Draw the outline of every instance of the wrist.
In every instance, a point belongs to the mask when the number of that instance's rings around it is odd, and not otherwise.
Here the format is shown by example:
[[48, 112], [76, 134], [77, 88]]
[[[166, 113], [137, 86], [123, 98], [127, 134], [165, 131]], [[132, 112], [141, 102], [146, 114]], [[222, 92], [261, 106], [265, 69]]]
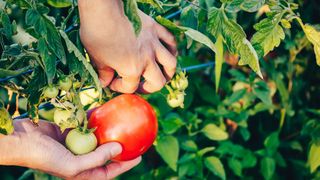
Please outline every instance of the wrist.
[[[101, 12], [101, 11], [107, 15], [110, 15], [110, 19], [113, 18], [118, 17], [116, 16], [123, 17], [124, 15], [123, 4], [122, 0], [78, 0], [78, 7], [80, 16], [84, 16], [84, 15], [88, 14]], [[80, 18], [81, 21], [81, 17]]]
[[0, 160], [0, 165], [21, 165], [22, 155], [26, 153], [20, 152], [21, 148], [21, 143], [20, 136], [15, 132], [11, 135], [1, 136], [0, 139], [0, 155], [1, 153]]

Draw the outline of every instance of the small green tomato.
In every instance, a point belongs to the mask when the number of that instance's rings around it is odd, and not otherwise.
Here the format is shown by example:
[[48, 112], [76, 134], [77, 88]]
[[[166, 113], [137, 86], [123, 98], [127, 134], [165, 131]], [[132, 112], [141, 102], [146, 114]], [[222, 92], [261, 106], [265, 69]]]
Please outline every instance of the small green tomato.
[[45, 87], [43, 91], [43, 96], [46, 98], [54, 98], [58, 95], [59, 91], [55, 86], [50, 85], [46, 87]]
[[82, 132], [78, 129], [72, 129], [68, 134], [66, 138], [66, 145], [69, 150], [73, 153], [77, 155], [79, 155], [86, 154], [94, 150], [97, 146], [97, 140], [94, 134], [91, 131], [90, 133]]
[[61, 78], [58, 83], [59, 84], [59, 88], [62, 90], [67, 91], [69, 91], [72, 86], [72, 80], [68, 77], [63, 77], [65, 78]]

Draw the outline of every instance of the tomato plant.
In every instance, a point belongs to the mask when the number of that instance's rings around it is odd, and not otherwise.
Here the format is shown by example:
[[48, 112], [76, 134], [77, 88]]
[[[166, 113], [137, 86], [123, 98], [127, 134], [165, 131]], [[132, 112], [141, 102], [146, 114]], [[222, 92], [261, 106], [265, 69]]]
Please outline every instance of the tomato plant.
[[[143, 156], [143, 162], [130, 172], [122, 175], [119, 179], [281, 179], [318, 179], [320, 175], [319, 165], [320, 141], [320, 103], [319, 69], [320, 59], [320, 20], [320, 3], [316, 0], [149, 0], [124, 0], [126, 14], [132, 22], [138, 35], [141, 27], [136, 11], [137, 7], [154, 18], [159, 23], [176, 35], [179, 53], [178, 58], [179, 68], [173, 80], [159, 92], [149, 95], [140, 96], [148, 101], [156, 111], [159, 127], [155, 142]], [[53, 110], [57, 110], [55, 122], [63, 131], [68, 128], [85, 129], [87, 121], [85, 112], [91, 108], [108, 102], [100, 108], [109, 106], [121, 96], [111, 99], [115, 93], [101, 87], [98, 76], [80, 41], [79, 32], [79, 15], [76, 1], [62, 0], [0, 0], [0, 135], [13, 133], [13, 118], [30, 117], [36, 124], [40, 118], [52, 116]], [[17, 179], [24, 169], [0, 167], [0, 178]], [[132, 122], [141, 116], [137, 115], [123, 119], [125, 131], [136, 125]], [[136, 143], [127, 141], [131, 147], [146, 145], [144, 141]], [[76, 139], [84, 135], [74, 129]], [[71, 140], [77, 146], [83, 145], [80, 140]], [[144, 128], [134, 132], [144, 133], [151, 128]], [[109, 122], [108, 128], [115, 127], [117, 122]], [[69, 77], [72, 82], [71, 87], [68, 80], [64, 81], [63, 77]], [[146, 144], [151, 145], [153, 140], [151, 137]], [[64, 119], [57, 114], [63, 112]], [[101, 139], [105, 131], [101, 130]], [[114, 139], [105, 139], [106, 142]]]
[[121, 144], [123, 149], [121, 154], [114, 158], [114, 160], [123, 161], [134, 159], [146, 152], [150, 147], [156, 138], [158, 129], [158, 124], [156, 114], [149, 103], [137, 95], [125, 94], [116, 97], [94, 110], [91, 114], [88, 127], [96, 130], [94, 132], [98, 140], [99, 145], [109, 142], [117, 142]]

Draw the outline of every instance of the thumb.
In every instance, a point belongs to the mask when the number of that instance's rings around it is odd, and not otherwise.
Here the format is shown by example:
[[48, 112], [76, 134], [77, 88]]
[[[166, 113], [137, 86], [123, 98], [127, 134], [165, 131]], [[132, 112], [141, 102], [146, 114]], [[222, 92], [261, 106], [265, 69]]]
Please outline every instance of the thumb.
[[114, 70], [113, 69], [109, 67], [106, 67], [102, 69], [98, 69], [99, 79], [103, 87], [105, 87], [109, 85], [113, 79], [114, 74]]
[[77, 168], [77, 172], [79, 173], [85, 170], [91, 169], [97, 167], [103, 166], [109, 160], [118, 155], [122, 152], [122, 148], [120, 144], [115, 142], [110, 142], [112, 143], [107, 143], [100, 146], [94, 151], [90, 153], [84, 155], [76, 156], [75, 161]]

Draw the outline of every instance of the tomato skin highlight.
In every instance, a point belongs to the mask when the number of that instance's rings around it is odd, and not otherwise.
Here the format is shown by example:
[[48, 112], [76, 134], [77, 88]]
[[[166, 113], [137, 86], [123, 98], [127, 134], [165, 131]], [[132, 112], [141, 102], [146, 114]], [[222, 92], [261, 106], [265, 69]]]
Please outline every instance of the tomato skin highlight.
[[112, 99], [103, 105], [93, 111], [90, 117], [88, 127], [97, 129], [94, 132], [97, 138], [99, 145], [109, 142], [117, 142], [121, 144], [123, 149], [121, 154], [112, 159], [118, 161], [125, 161], [134, 159], [146, 152], [152, 145], [157, 135], [158, 129], [158, 124], [156, 115], [150, 104], [145, 100], [137, 95], [131, 94], [122, 94]]

